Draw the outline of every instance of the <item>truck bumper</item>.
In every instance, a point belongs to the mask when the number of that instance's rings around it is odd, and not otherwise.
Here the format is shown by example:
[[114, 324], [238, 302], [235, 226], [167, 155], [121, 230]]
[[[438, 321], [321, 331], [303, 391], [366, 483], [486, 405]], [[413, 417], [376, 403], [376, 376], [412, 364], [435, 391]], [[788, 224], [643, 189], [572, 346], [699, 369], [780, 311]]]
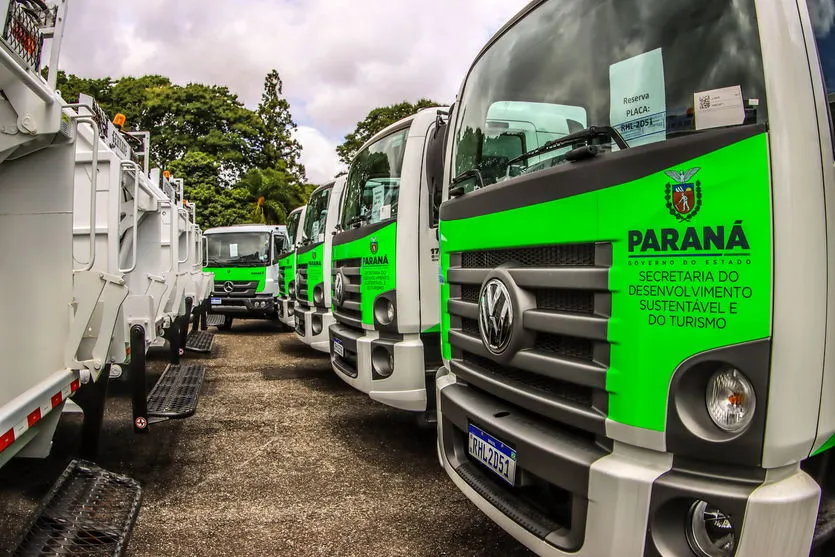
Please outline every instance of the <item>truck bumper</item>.
[[[410, 334], [400, 335], [400, 339], [380, 338], [377, 331], [359, 331], [336, 323], [330, 327], [330, 348], [332, 367], [339, 377], [358, 390], [367, 394], [374, 400], [399, 409], [416, 412], [426, 411], [427, 406], [426, 379], [423, 344], [418, 334]], [[343, 356], [336, 353], [333, 347], [334, 341], [342, 342]], [[393, 356], [393, 368], [388, 376], [384, 376], [380, 371], [387, 372], [382, 366], [390, 367], [390, 356]]]
[[[752, 557], [764, 555], [799, 556], [809, 554], [820, 494], [818, 485], [797, 466], [746, 475], [745, 471], [694, 470], [697, 466], [674, 463], [672, 455], [615, 442], [610, 450], [600, 447], [591, 439], [571, 434], [549, 422], [455, 381], [454, 376], [442, 370], [436, 382], [438, 401], [438, 453], [441, 464], [458, 488], [487, 516], [531, 550], [542, 556], [621, 556], [692, 555], [684, 528], [694, 501], [704, 499], [730, 515], [736, 537], [736, 557]], [[514, 448], [517, 452], [516, 487], [511, 487], [468, 455], [468, 426], [470, 422]]]
[[[277, 313], [277, 305], [276, 300], [273, 296], [237, 297], [220, 296], [215, 293], [213, 293], [209, 300], [208, 313], [226, 315], [238, 318], [265, 319], [271, 319], [276, 317]], [[220, 303], [216, 303], [219, 299]]]
[[326, 353], [330, 351], [329, 330], [330, 325], [334, 323], [334, 318], [332, 312], [322, 309], [315, 309], [312, 308], [304, 310], [296, 310], [294, 313], [295, 327], [296, 335], [301, 341], [315, 349]]
[[291, 327], [295, 327], [294, 310], [295, 304], [293, 299], [288, 297], [277, 298], [277, 308], [279, 320], [285, 325]]

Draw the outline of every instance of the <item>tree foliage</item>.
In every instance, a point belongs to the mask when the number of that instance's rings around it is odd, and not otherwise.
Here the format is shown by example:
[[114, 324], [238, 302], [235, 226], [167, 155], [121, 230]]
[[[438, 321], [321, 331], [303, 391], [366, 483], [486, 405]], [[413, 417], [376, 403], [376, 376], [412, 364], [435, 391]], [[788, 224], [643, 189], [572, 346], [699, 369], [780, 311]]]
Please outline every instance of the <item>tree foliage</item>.
[[151, 165], [170, 170], [175, 176], [183, 178], [186, 198], [198, 204], [198, 223], [204, 228], [250, 222], [282, 223], [292, 209], [305, 203], [313, 187], [306, 184], [304, 168], [299, 161], [302, 146], [291, 136], [296, 127], [291, 114], [289, 102], [282, 97], [282, 83], [277, 70], [272, 70], [265, 78], [263, 96], [257, 110], [250, 110], [226, 87], [193, 83], [179, 86], [160, 74], [135, 77], [88, 79], [58, 71], [58, 87], [67, 102], [76, 102], [80, 93], [91, 95], [111, 118], [118, 113], [126, 115], [126, 130], [142, 130], [151, 132]]
[[356, 129], [352, 132], [345, 136], [343, 143], [336, 148], [340, 161], [347, 165], [349, 164], [365, 142], [366, 142], [377, 133], [393, 123], [416, 113], [421, 109], [443, 105], [428, 99], [422, 98], [413, 104], [405, 101], [400, 103], [371, 110], [363, 120], [357, 123]]
[[298, 127], [292, 118], [289, 102], [282, 95], [283, 85], [277, 70], [273, 69], [265, 77], [264, 90], [257, 111], [263, 127], [263, 144], [258, 155], [258, 166], [262, 168], [284, 169], [293, 175], [295, 179], [301, 182], [305, 181], [305, 170], [299, 161], [301, 153], [301, 146], [292, 135]]

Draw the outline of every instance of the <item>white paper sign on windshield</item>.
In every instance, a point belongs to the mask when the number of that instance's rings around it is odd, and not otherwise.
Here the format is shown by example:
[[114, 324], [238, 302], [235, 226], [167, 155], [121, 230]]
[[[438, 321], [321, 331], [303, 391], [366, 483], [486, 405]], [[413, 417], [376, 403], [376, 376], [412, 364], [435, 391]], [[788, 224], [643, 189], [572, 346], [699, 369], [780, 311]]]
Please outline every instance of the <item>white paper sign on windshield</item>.
[[744, 108], [744, 102], [740, 85], [729, 87], [694, 93], [694, 100], [695, 126], [697, 130], [733, 125], [739, 125], [743, 123], [745, 117]]
[[391, 218], [391, 207], [390, 203], [385, 205], [380, 206], [380, 220], [385, 220]]
[[610, 85], [610, 124], [617, 130], [630, 146], [634, 146], [666, 140], [666, 98], [662, 50], [659, 48], [610, 65], [609, 69]]
[[236, 244], [229, 244], [229, 251], [230, 257], [237, 257], [238, 255], [238, 245]]
[[320, 225], [319, 222], [314, 222], [312, 225], [312, 235], [314, 238], [318, 238], [319, 234]]
[[372, 221], [378, 221], [382, 219], [380, 212], [384, 202], [385, 194], [385, 186], [382, 184], [375, 184], [372, 190]]

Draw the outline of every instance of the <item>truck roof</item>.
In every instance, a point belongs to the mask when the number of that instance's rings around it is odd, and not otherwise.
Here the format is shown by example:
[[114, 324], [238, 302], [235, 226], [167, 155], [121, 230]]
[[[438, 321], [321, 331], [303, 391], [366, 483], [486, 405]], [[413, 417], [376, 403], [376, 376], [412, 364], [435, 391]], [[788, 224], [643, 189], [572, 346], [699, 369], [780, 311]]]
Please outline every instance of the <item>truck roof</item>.
[[335, 183], [335, 180], [334, 180], [327, 183], [321, 185], [315, 188], [315, 190], [311, 193], [310, 197], [312, 198], [314, 194], [320, 191], [321, 190], [332, 187]]
[[412, 123], [419, 115], [428, 111], [436, 112], [440, 110], [448, 111], [450, 107], [440, 105], [431, 107], [424, 108], [415, 113], [389, 125], [375, 134], [363, 144], [361, 148], [356, 152], [358, 153], [365, 149], [370, 145], [396, 130], [410, 127]]
[[280, 231], [286, 234], [286, 226], [284, 225], [243, 224], [211, 228], [205, 231], [204, 234], [232, 233], [239, 232], [267, 232]]

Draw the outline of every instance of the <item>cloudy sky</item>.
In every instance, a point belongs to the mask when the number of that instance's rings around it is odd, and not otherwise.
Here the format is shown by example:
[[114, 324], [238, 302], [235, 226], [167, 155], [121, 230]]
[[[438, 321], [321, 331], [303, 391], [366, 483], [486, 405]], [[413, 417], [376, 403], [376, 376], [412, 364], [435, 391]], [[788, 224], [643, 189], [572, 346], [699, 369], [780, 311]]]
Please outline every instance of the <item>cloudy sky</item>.
[[278, 69], [298, 127], [298, 138], [304, 148], [303, 159], [310, 180], [318, 184], [331, 178], [339, 169], [334, 148], [373, 107], [426, 97], [445, 103], [451, 102], [473, 57], [494, 32], [528, 0], [140, 0], [129, 2], [106, 0], [70, 0], [61, 67], [71, 73], [86, 77], [163, 74], [177, 83], [197, 82], [227, 85], [252, 109], [258, 104], [265, 74], [272, 68]]

